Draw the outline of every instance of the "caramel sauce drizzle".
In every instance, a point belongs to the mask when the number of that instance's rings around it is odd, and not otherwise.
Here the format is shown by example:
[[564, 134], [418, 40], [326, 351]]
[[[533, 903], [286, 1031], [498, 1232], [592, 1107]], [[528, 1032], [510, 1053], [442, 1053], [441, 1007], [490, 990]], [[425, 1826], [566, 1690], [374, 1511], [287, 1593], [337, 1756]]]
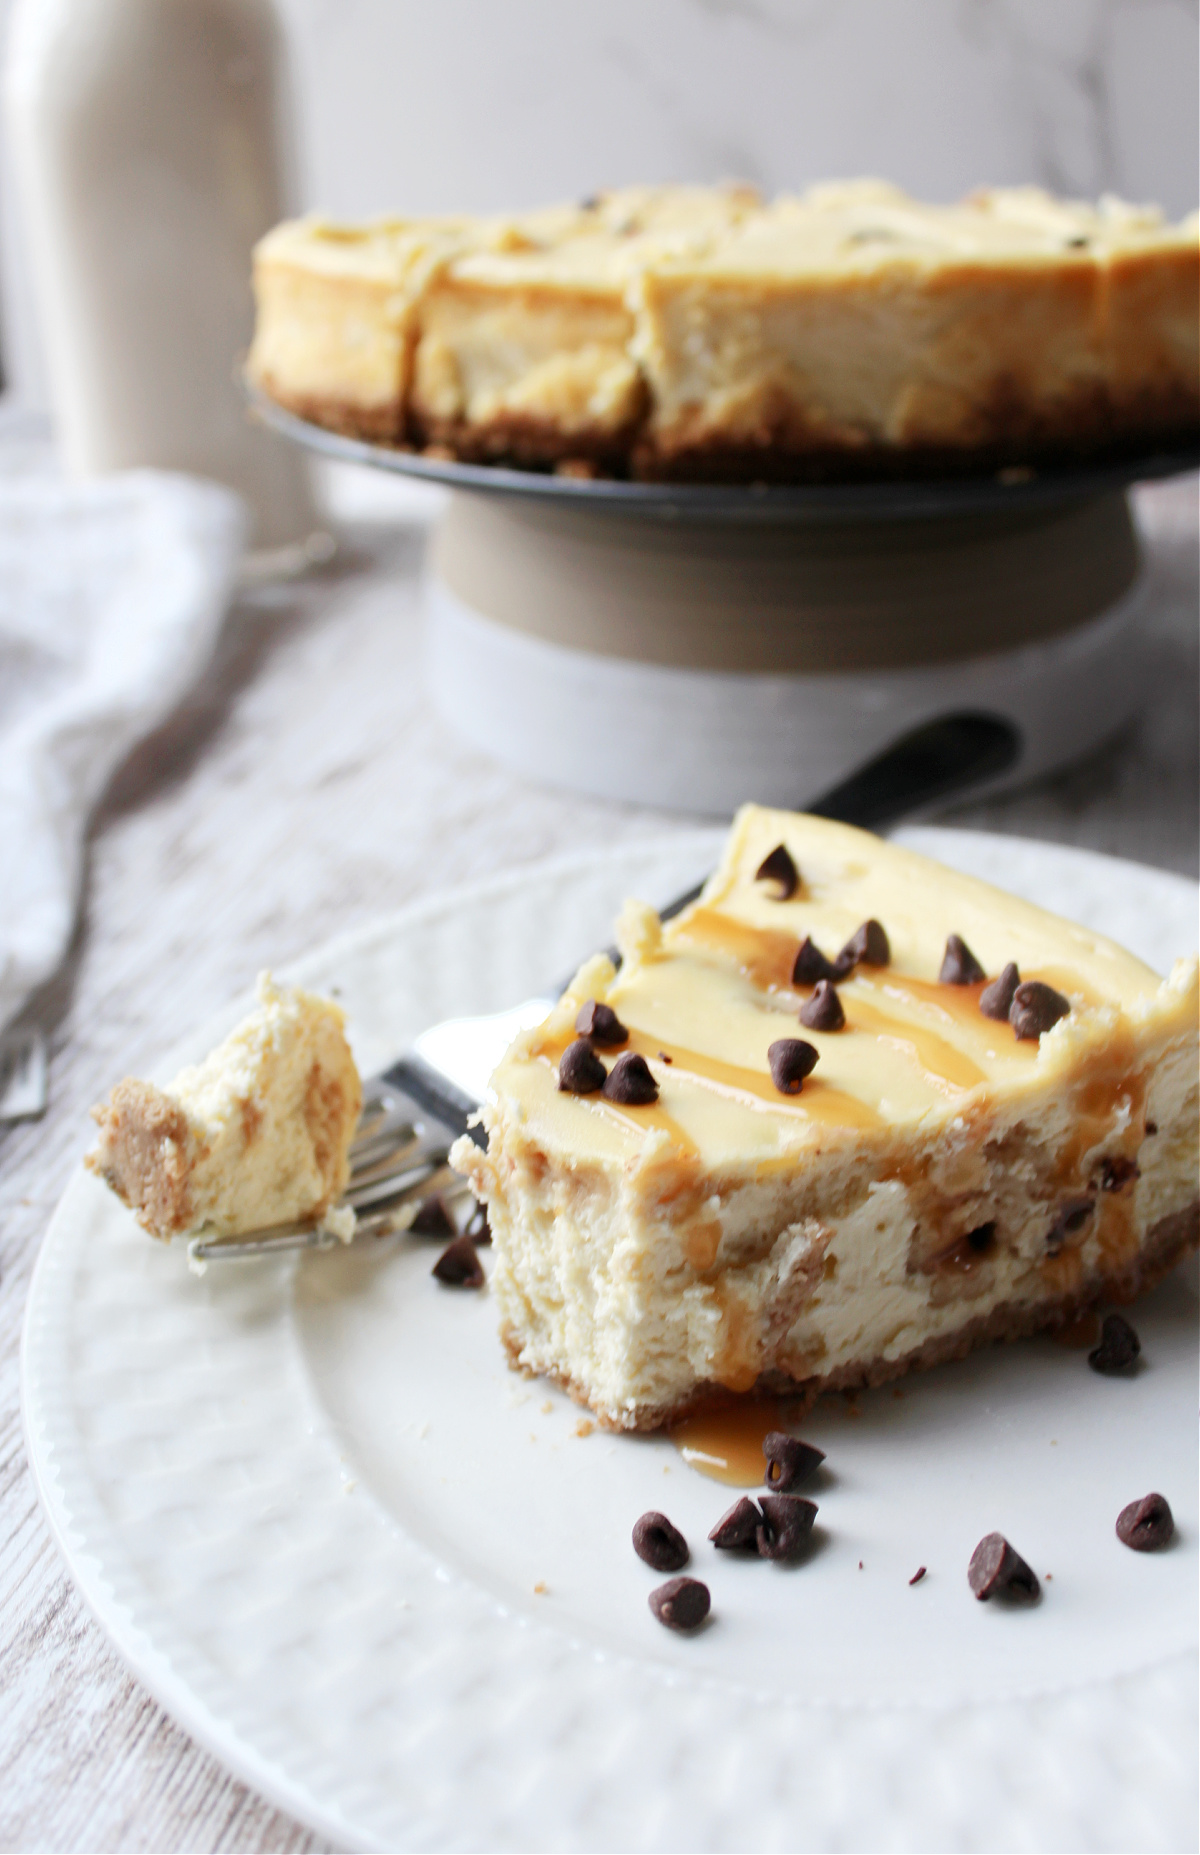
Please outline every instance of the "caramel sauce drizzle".
[[760, 1071], [732, 1064], [649, 1036], [632, 1026], [627, 1046], [646, 1057], [655, 1057], [662, 1051], [672, 1059], [673, 1070], [724, 1092], [752, 1098], [750, 1106], [762, 1102], [774, 1110], [835, 1125], [877, 1127], [882, 1119], [870, 1105], [822, 1080], [817, 1074], [808, 1076], [799, 1095], [785, 1096], [778, 1090], [765, 1067]]
[[[911, 1053], [919, 1067], [941, 1092], [965, 1093], [987, 1079], [982, 1069], [935, 1031], [891, 1016], [849, 992], [843, 999], [848, 1024], [852, 1031], [870, 1032], [879, 1040]], [[885, 990], [897, 996], [899, 989], [888, 985]]]
[[755, 927], [705, 907], [696, 907], [676, 929], [675, 937], [732, 960], [745, 976], [762, 989], [791, 989], [792, 974], [800, 942], [795, 935], [776, 930]]
[[[983, 1018], [978, 1002], [986, 981], [958, 987], [886, 971], [849, 981], [843, 993], [847, 1033], [868, 1034], [908, 1056], [937, 1092], [954, 1100], [988, 1080], [985, 1070], [936, 1027], [892, 1014], [862, 994], [869, 990], [942, 1021], [947, 1031], [964, 1030], [973, 1038], [1010, 1039], [1012, 1051], [1033, 1062], [1038, 1048], [1036, 1041], [1019, 1042], [1009, 1027]], [[675, 1073], [755, 1107], [761, 1102], [774, 1111], [831, 1125], [874, 1129], [883, 1119], [873, 1106], [813, 1075], [797, 1097], [782, 1096], [765, 1068], [756, 1070], [666, 1042], [632, 1026], [626, 1048], [652, 1060], [665, 1053]], [[811, 989], [791, 984], [798, 942], [794, 934], [744, 923], [713, 908], [694, 908], [675, 930], [677, 940], [732, 963], [758, 989], [804, 998]], [[684, 1152], [696, 1152], [695, 1143], [679, 1122], [659, 1104], [630, 1110], [594, 1097], [584, 1097], [588, 1105], [633, 1129], [661, 1128]], [[1078, 976], [1065, 969], [1049, 968], [1030, 975], [1098, 1003]], [[533, 1053], [556, 1065], [574, 1033], [544, 1040]], [[1097, 1142], [1088, 1138], [1081, 1151]], [[1108, 1222], [1120, 1221], [1115, 1211]]]
[[[763, 1103], [775, 1111], [836, 1126], [878, 1127], [882, 1119], [870, 1105], [814, 1076], [807, 1078], [799, 1096], [785, 1096], [777, 1090], [766, 1068], [759, 1072], [665, 1042], [630, 1025], [628, 1041], [612, 1054], [631, 1051], [653, 1060], [663, 1053], [670, 1057], [673, 1073], [735, 1098], [754, 1109]], [[659, 1126], [687, 1151], [697, 1151], [691, 1136], [659, 1103], [627, 1110], [594, 1095], [579, 1099], [618, 1118], [623, 1125], [642, 1130]], [[543, 1038], [533, 1053], [555, 1066], [574, 1035]]]

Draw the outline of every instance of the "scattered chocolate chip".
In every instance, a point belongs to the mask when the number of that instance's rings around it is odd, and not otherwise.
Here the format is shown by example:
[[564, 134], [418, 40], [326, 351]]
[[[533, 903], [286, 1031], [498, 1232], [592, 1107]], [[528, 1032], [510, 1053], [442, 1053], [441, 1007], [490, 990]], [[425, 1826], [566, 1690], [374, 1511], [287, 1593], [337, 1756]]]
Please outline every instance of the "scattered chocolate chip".
[[767, 1054], [771, 1076], [778, 1090], [786, 1094], [800, 1093], [805, 1078], [810, 1074], [818, 1059], [818, 1053], [812, 1045], [800, 1039], [786, 1038], [771, 1042]]
[[959, 935], [952, 933], [947, 938], [942, 964], [939, 973], [939, 983], [964, 986], [975, 984], [985, 979], [986, 974], [971, 950]]
[[1121, 1314], [1113, 1313], [1104, 1318], [1099, 1344], [1088, 1354], [1088, 1365], [1099, 1374], [1107, 1376], [1134, 1376], [1141, 1350], [1139, 1337], [1130, 1323]]
[[969, 1584], [977, 1599], [986, 1600], [998, 1593], [1034, 1602], [1040, 1595], [1040, 1586], [1035, 1573], [999, 1532], [984, 1536], [973, 1552], [968, 1569]]
[[1135, 1159], [1123, 1156], [1105, 1157], [1101, 1163], [1101, 1174], [1100, 1187], [1103, 1192], [1110, 1193], [1119, 1191], [1140, 1176], [1140, 1170]]
[[926, 1575], [926, 1566], [920, 1566], [914, 1575], [908, 1582], [910, 1586], [914, 1586], [923, 1580]]
[[632, 1540], [635, 1552], [646, 1563], [657, 1571], [677, 1571], [686, 1564], [690, 1555], [686, 1539], [662, 1513], [651, 1511], [642, 1515], [633, 1527]]
[[808, 1028], [826, 1032], [835, 1032], [845, 1026], [845, 1013], [834, 985], [829, 980], [821, 980], [817, 984], [812, 997], [800, 1008], [798, 1020]]
[[998, 1021], [1008, 1021], [1013, 998], [1020, 981], [1019, 969], [1014, 962], [1008, 962], [999, 976], [983, 989], [979, 999], [979, 1007], [983, 1015]]
[[756, 881], [775, 881], [778, 885], [776, 899], [781, 901], [789, 899], [795, 892], [800, 882], [799, 873], [792, 857], [784, 844], [780, 843], [766, 856], [756, 872]]
[[764, 1439], [762, 1447], [766, 1463], [764, 1482], [774, 1492], [785, 1494], [790, 1493], [810, 1479], [825, 1458], [823, 1450], [780, 1432], [771, 1432]]
[[441, 1193], [433, 1193], [425, 1198], [420, 1205], [408, 1229], [414, 1234], [439, 1238], [453, 1237], [456, 1233], [456, 1226]]
[[1142, 1552], [1159, 1550], [1169, 1543], [1174, 1533], [1174, 1522], [1169, 1504], [1161, 1494], [1152, 1492], [1138, 1501], [1131, 1503], [1122, 1510], [1116, 1522], [1117, 1537], [1133, 1550]]
[[996, 1233], [997, 1223], [993, 1220], [984, 1223], [968, 1232], [965, 1241], [968, 1250], [977, 1256], [988, 1253], [994, 1245]]
[[1157, 1123], [1151, 1120], [1147, 1120], [1145, 1124], [1145, 1133], [1146, 1137], [1151, 1137], [1157, 1135], [1158, 1131]]
[[558, 1086], [560, 1091], [587, 1094], [602, 1088], [606, 1079], [606, 1069], [589, 1041], [579, 1039], [569, 1045], [560, 1059], [558, 1073]]
[[814, 985], [822, 980], [832, 981], [839, 977], [838, 969], [816, 946], [811, 937], [806, 936], [799, 948], [793, 968], [792, 981], [793, 985]]
[[670, 1066], [674, 1060], [667, 1052], [660, 1050], [658, 1053], [658, 1059]]
[[800, 1496], [781, 1494], [766, 1494], [759, 1497], [762, 1520], [756, 1531], [756, 1543], [760, 1557], [786, 1562], [793, 1562], [801, 1557], [807, 1545], [817, 1511], [816, 1504]]
[[483, 1286], [485, 1278], [474, 1244], [468, 1236], [464, 1234], [453, 1240], [441, 1254], [433, 1266], [432, 1273], [439, 1281], [449, 1286], [476, 1288]]
[[1039, 981], [1026, 981], [1016, 986], [1009, 1012], [1009, 1019], [1019, 1040], [1035, 1040], [1070, 1012], [1070, 1002], [1053, 988]]
[[577, 1015], [575, 1022], [575, 1028], [581, 1037], [588, 1038], [595, 1044], [605, 1047], [615, 1047], [627, 1042], [629, 1033], [610, 1006], [593, 999], [586, 1002]]
[[862, 923], [840, 952], [835, 963], [840, 975], [848, 974], [858, 962], [878, 967], [888, 965], [890, 958], [890, 948], [887, 935], [881, 924], [876, 919], [869, 919]]
[[1075, 1234], [1084, 1227], [1094, 1212], [1094, 1199], [1090, 1197], [1079, 1197], [1064, 1201], [1055, 1220], [1046, 1237], [1047, 1246], [1051, 1254], [1058, 1254], [1068, 1236]]
[[603, 1085], [603, 1094], [606, 1099], [624, 1105], [647, 1105], [657, 1101], [659, 1093], [658, 1086], [644, 1058], [633, 1052], [626, 1052], [617, 1059]]
[[465, 1227], [463, 1234], [469, 1237], [477, 1245], [491, 1245], [492, 1235], [486, 1204], [477, 1202]]
[[651, 1609], [658, 1620], [666, 1626], [678, 1630], [692, 1630], [702, 1623], [709, 1613], [711, 1601], [708, 1589], [703, 1583], [693, 1578], [681, 1577], [671, 1579], [650, 1593], [648, 1601]]
[[728, 1550], [755, 1547], [757, 1530], [763, 1518], [756, 1504], [747, 1497], [742, 1497], [729, 1508], [709, 1533], [708, 1538], [719, 1549]]

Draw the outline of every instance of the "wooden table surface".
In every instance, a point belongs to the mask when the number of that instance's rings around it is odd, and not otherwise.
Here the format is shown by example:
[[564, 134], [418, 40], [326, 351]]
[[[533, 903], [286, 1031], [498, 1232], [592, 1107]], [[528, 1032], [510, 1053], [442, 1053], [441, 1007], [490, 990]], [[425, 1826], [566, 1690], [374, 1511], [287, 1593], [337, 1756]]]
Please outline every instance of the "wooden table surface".
[[[213, 668], [186, 706], [120, 770], [92, 832], [84, 917], [67, 967], [50, 989], [43, 1015], [52, 1035], [49, 1112], [0, 1136], [0, 1847], [15, 1850], [300, 1850], [325, 1846], [238, 1782], [187, 1737], [124, 1669], [76, 1593], [43, 1521], [24, 1454], [18, 1399], [19, 1334], [30, 1272], [46, 1221], [88, 1139], [87, 1108], [123, 1073], [140, 1073], [169, 1044], [270, 966], [414, 897], [559, 851], [673, 830], [694, 821], [563, 795], [520, 780], [463, 746], [430, 711], [421, 690], [418, 573], [427, 529], [414, 503], [378, 504], [368, 521], [351, 478], [340, 479], [344, 544], [335, 565], [309, 582], [247, 598], [230, 614]], [[1154, 590], [1146, 644], [1159, 662], [1158, 695], [1138, 726], [1071, 772], [1001, 801], [946, 813], [952, 821], [1104, 850], [1196, 876], [1198, 859], [1197, 483], [1188, 479], [1138, 493]]]

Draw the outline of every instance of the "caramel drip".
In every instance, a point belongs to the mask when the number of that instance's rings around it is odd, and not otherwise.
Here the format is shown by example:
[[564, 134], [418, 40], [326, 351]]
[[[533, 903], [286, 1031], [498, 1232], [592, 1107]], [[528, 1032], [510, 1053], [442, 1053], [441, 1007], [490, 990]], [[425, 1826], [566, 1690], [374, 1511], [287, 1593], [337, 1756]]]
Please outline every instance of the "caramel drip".
[[[573, 1097], [583, 1106], [612, 1118], [624, 1127], [636, 1132], [663, 1131], [675, 1145], [685, 1156], [699, 1153], [695, 1141], [678, 1120], [662, 1107], [660, 1102], [628, 1109], [595, 1095]], [[569, 1034], [543, 1038], [531, 1054], [555, 1068], [575, 1034], [573, 1030]]]
[[763, 989], [790, 988], [799, 942], [796, 937], [777, 930], [754, 927], [713, 909], [698, 907], [675, 928], [676, 937], [731, 961], [755, 984]]
[[1094, 1347], [1099, 1340], [1101, 1328], [1100, 1316], [1095, 1309], [1088, 1309], [1070, 1323], [1052, 1331], [1050, 1337], [1063, 1347], [1078, 1350]]
[[[1085, 1171], [1086, 1156], [1103, 1146], [1107, 1157], [1135, 1160], [1144, 1132], [1144, 1113], [1147, 1071], [1135, 1066], [1136, 1052], [1133, 1036], [1126, 1028], [1074, 1089], [1072, 1137], [1058, 1151], [1052, 1186], [1058, 1199], [1095, 1195], [1093, 1218], [1081, 1228], [1076, 1244], [1067, 1243], [1058, 1256], [1048, 1258], [1042, 1263], [1043, 1275], [1057, 1288], [1074, 1270], [1063, 1258], [1075, 1256], [1093, 1235], [1105, 1268], [1116, 1272], [1133, 1257], [1138, 1247], [1132, 1182], [1112, 1192], [1103, 1191], [1101, 1178]], [[1118, 1140], [1113, 1143], [1113, 1131], [1122, 1117], [1126, 1124]]]
[[776, 1087], [767, 1070], [753, 1070], [668, 1043], [631, 1027], [628, 1047], [651, 1059], [663, 1053], [670, 1057], [674, 1073], [743, 1097], [752, 1097], [751, 1106], [763, 1102], [773, 1110], [834, 1125], [878, 1127], [882, 1118], [868, 1104], [814, 1076], [806, 1078], [799, 1096], [784, 1096]]
[[765, 1467], [762, 1445], [767, 1434], [784, 1426], [780, 1408], [775, 1401], [744, 1400], [735, 1405], [699, 1412], [671, 1426], [668, 1435], [687, 1463], [702, 1474], [733, 1487], [746, 1488], [763, 1484]]
[[[980, 1067], [935, 1031], [889, 1015], [848, 992], [842, 996], [850, 1030], [867, 1032], [912, 1056], [921, 1070], [940, 1092], [965, 1093], [987, 1079]], [[898, 997], [903, 995], [900, 989], [888, 986], [883, 989]]]

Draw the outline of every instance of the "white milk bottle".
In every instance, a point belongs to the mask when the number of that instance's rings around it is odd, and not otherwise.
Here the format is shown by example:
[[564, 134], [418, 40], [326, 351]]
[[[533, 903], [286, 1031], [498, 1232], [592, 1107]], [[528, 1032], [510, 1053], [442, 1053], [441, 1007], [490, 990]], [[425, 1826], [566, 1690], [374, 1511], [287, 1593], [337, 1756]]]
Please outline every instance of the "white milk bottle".
[[282, 34], [271, 0], [14, 0], [5, 79], [5, 98], [18, 201], [60, 445], [67, 468], [82, 475], [149, 465], [194, 473], [227, 483], [245, 497], [254, 515], [254, 544], [261, 549], [293, 548], [317, 527], [306, 464], [288, 445], [250, 423], [236, 372], [253, 330], [250, 266], [252, 244], [288, 210], [291, 154]]

